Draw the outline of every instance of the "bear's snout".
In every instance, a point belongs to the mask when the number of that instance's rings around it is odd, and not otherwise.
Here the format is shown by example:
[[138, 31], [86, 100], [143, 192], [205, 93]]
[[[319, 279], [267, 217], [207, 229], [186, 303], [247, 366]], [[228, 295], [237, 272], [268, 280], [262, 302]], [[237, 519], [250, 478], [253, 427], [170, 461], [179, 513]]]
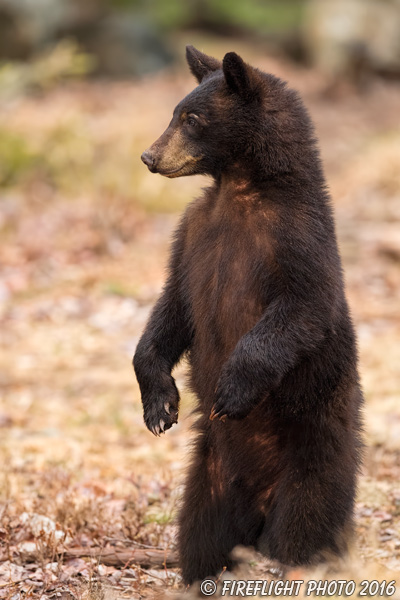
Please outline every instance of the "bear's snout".
[[147, 150], [142, 153], [141, 158], [144, 164], [148, 167], [151, 172], [155, 172], [156, 171], [155, 164], [156, 166], [156, 161], [154, 155], [148, 150]]

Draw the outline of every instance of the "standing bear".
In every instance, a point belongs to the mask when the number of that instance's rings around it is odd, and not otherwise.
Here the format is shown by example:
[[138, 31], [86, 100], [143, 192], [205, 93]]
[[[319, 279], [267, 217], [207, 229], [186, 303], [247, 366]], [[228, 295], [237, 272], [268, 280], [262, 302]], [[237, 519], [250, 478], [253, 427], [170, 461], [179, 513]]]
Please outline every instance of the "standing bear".
[[247, 65], [234, 51], [226, 54], [222, 62], [188, 46], [187, 63], [200, 84], [178, 104], [166, 132], [141, 156], [150, 171], [170, 178], [205, 173], [214, 179], [210, 187], [187, 207], [174, 238], [166, 286], [153, 311], [136, 350], [134, 366], [141, 391], [145, 424], [157, 436], [178, 421], [179, 394], [170, 371], [184, 355], [189, 361], [191, 387], [198, 400], [197, 437], [179, 518], [179, 554], [184, 582], [189, 584], [233, 567], [231, 552], [236, 545], [252, 546], [284, 565], [308, 565], [345, 553], [352, 526], [354, 498], [361, 451], [360, 394], [355, 337], [345, 295], [331, 206], [311, 121], [298, 95], [278, 78]]

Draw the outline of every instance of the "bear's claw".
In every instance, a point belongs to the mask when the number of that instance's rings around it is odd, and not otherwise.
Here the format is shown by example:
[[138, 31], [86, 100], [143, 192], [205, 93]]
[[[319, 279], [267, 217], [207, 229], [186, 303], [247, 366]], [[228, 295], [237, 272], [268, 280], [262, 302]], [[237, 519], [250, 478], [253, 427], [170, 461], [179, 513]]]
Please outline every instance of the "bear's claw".
[[227, 415], [225, 414], [221, 414], [221, 412], [215, 412], [215, 404], [212, 408], [209, 418], [212, 421], [218, 418], [220, 421], [224, 422], [226, 421]]
[[144, 398], [143, 402], [144, 410], [144, 420], [147, 427], [151, 433], [156, 436], [160, 436], [160, 434], [165, 432], [178, 422], [179, 396], [174, 384], [171, 390], [164, 390], [150, 394]]
[[145, 422], [148, 428], [155, 436], [159, 437], [161, 433], [165, 433], [169, 429], [178, 421], [178, 409], [176, 408], [170, 407], [170, 412], [167, 412], [164, 407], [161, 411], [161, 415], [155, 411], [151, 414], [145, 414]]

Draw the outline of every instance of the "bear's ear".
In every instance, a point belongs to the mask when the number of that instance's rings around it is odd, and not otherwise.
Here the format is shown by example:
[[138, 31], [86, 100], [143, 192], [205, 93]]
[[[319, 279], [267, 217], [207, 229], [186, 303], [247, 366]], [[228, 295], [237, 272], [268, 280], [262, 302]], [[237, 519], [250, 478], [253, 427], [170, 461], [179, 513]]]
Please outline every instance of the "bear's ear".
[[186, 58], [190, 69], [193, 75], [194, 75], [200, 84], [203, 78], [211, 72], [221, 69], [222, 65], [220, 61], [201, 52], [190, 45], [186, 47]]
[[245, 63], [241, 57], [234, 52], [228, 52], [223, 59], [223, 70], [226, 81], [230, 89], [244, 98], [251, 98], [256, 93], [255, 76], [252, 68]]

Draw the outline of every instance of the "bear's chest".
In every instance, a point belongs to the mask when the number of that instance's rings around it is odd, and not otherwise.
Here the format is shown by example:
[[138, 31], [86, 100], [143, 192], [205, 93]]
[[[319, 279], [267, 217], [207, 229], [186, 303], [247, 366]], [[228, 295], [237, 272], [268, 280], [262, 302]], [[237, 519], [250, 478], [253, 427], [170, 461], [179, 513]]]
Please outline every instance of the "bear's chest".
[[266, 307], [266, 287], [268, 283], [268, 266], [270, 254], [270, 242], [267, 231], [253, 217], [240, 219], [239, 215], [234, 219], [213, 218], [209, 216], [190, 228], [185, 260], [185, 267], [190, 302], [196, 335], [199, 342], [225, 353], [231, 352], [239, 339], [257, 323]]

